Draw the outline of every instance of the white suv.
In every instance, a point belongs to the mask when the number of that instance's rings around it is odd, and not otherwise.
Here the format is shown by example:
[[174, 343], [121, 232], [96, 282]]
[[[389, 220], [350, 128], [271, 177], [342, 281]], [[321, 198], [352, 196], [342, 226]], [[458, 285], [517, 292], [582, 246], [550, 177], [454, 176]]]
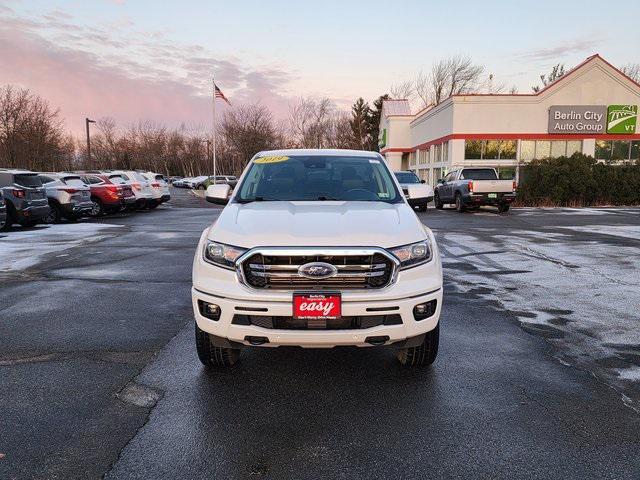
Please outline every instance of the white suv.
[[[391, 345], [399, 347], [398, 360], [405, 365], [429, 365], [434, 361], [438, 351], [439, 323], [443, 294], [442, 268], [433, 233], [421, 223], [407, 201], [381, 155], [371, 152], [340, 150], [283, 150], [258, 153], [249, 163], [231, 196], [229, 184], [213, 185], [207, 189], [206, 199], [214, 203], [227, 204], [214, 224], [203, 231], [194, 259], [192, 300], [196, 322], [196, 345], [199, 358], [205, 366], [227, 366], [235, 363], [243, 346], [290, 346], [315, 347]], [[408, 198], [420, 198], [428, 194], [423, 184], [409, 186]]]

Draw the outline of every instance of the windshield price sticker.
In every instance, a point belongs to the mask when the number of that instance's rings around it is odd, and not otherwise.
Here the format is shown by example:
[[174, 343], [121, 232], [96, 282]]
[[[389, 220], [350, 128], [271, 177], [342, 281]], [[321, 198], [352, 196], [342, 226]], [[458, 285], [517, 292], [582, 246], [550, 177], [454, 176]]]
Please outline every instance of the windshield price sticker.
[[263, 164], [276, 163], [283, 162], [289, 160], [289, 156], [267, 156], [265, 157], [261, 157], [255, 160], [254, 159], [254, 163], [259, 164]]

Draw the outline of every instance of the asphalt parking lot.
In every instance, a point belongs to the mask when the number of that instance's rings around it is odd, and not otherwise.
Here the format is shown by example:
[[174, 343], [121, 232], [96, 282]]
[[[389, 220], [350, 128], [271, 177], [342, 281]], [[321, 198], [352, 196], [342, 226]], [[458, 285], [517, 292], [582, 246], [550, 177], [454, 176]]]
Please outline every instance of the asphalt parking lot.
[[190, 298], [191, 262], [200, 233], [220, 211], [184, 190], [172, 189], [173, 201], [159, 209], [92, 222], [13, 231], [0, 237], [0, 478], [362, 478], [640, 478], [640, 356], [639, 301], [640, 209], [515, 209], [503, 216], [488, 210], [459, 214], [452, 210], [420, 212], [420, 218], [436, 232], [445, 268], [445, 294], [439, 358], [430, 370], [404, 370], [386, 348], [317, 350], [287, 349], [249, 349], [234, 369], [206, 373], [195, 356]]

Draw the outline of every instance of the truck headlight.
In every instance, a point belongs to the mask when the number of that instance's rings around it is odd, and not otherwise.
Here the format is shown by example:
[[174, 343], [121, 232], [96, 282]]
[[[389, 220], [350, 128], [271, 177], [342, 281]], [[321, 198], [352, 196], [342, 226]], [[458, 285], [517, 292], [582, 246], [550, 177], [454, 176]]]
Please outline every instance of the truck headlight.
[[248, 250], [245, 249], [223, 244], [208, 240], [205, 244], [203, 256], [206, 262], [231, 270], [235, 270], [235, 260]]
[[400, 262], [400, 268], [405, 269], [429, 262], [432, 258], [433, 255], [429, 239], [419, 242], [393, 248], [389, 250]]

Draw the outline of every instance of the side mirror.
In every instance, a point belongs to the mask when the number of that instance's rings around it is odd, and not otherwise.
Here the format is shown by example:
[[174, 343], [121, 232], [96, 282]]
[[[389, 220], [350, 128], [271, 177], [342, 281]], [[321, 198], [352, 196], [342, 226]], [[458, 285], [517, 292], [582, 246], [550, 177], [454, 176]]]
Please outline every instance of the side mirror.
[[228, 202], [230, 194], [230, 188], [228, 184], [214, 184], [216, 185], [211, 185], [207, 188], [205, 196], [207, 202], [222, 205], [226, 205]]
[[425, 184], [426, 182], [425, 178], [424, 180], [423, 178], [420, 182], [420, 183]]
[[431, 197], [433, 196], [433, 194], [428, 186], [423, 184], [413, 184], [407, 186], [407, 193], [406, 198], [413, 200], [421, 199]]
[[437, 180], [437, 183], [440, 184], [444, 184], [445, 182], [443, 178], [441, 178]]

